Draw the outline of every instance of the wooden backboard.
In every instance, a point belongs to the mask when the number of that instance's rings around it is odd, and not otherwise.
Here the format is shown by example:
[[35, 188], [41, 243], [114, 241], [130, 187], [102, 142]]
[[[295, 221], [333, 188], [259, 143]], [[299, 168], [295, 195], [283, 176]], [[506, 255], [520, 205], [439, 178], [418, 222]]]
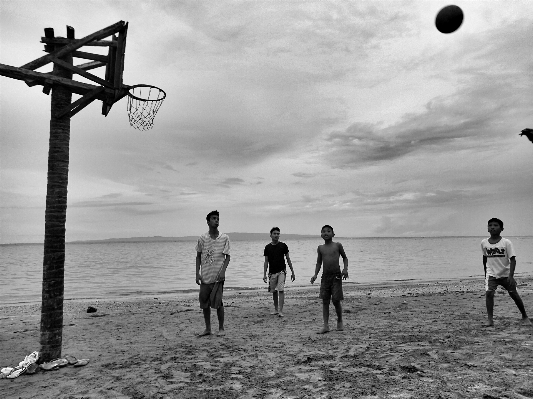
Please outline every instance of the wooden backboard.
[[[115, 102], [126, 96], [128, 87], [124, 85], [122, 80], [123, 76], [125, 49], [128, 23], [120, 21], [81, 39], [74, 39], [74, 28], [67, 26], [67, 38], [55, 37], [53, 28], [45, 28], [45, 36], [41, 38], [41, 42], [45, 44], [45, 50], [48, 54], [32, 61], [19, 68], [0, 64], [0, 75], [26, 81], [29, 86], [40, 85], [44, 86], [43, 92], [48, 95], [53, 84], [58, 84], [68, 87], [74, 93], [81, 94], [82, 97], [60, 112], [60, 117], [69, 113], [71, 117], [96, 99], [103, 101], [102, 114], [107, 115]], [[73, 79], [60, 78], [52, 73], [43, 73], [34, 71], [50, 63], [54, 63], [75, 73], [97, 84], [90, 84], [79, 82]], [[105, 46], [109, 47], [107, 56], [77, 50], [84, 46]], [[90, 62], [78, 65], [74, 65], [61, 59], [70, 53], [74, 58], [90, 60]], [[107, 68], [103, 79], [87, 71], [103, 66]], [[102, 40], [110, 36], [112, 36], [112, 40]]]

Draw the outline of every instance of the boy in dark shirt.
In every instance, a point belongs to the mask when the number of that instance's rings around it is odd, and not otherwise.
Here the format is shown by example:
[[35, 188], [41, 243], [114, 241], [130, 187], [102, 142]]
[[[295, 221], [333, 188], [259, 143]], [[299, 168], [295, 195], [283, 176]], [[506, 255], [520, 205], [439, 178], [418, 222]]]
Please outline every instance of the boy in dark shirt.
[[[263, 279], [266, 284], [267, 282], [267, 268], [269, 272], [269, 292], [273, 292], [274, 311], [270, 313], [283, 318], [284, 294], [284, 287], [286, 275], [286, 270], [285, 257], [292, 273], [290, 281], [295, 281], [295, 275], [289, 255], [289, 250], [286, 244], [280, 241], [279, 242], [280, 230], [278, 227], [273, 227], [270, 232], [272, 242], [266, 245], [264, 251], [265, 260], [264, 263], [264, 275]], [[278, 309], [278, 302], [279, 304], [279, 312]]]

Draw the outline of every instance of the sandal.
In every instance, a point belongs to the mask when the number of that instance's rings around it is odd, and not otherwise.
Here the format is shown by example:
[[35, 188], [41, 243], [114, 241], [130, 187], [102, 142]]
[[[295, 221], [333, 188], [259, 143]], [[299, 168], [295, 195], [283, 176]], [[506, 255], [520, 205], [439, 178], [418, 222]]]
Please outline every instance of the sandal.
[[65, 359], [68, 361], [68, 364], [73, 365], [78, 361], [75, 356], [69, 355], [65, 355], [64, 358]]
[[39, 366], [44, 370], [54, 370], [60, 367], [67, 366], [65, 365], [69, 364], [68, 360], [64, 359], [58, 359], [45, 363], [44, 363]]
[[31, 363], [26, 370], [26, 374], [35, 374], [38, 370], [41, 367], [36, 363]]
[[90, 360], [88, 359], [81, 359], [77, 361], [74, 365], [74, 367], [80, 367], [84, 366], [88, 364]]
[[17, 378], [18, 377], [25, 372], [27, 368], [25, 367], [16, 367], [9, 375], [8, 374], [6, 378], [11, 379]]
[[5, 367], [0, 370], [0, 378], [5, 378], [14, 371], [14, 368], [10, 367]]

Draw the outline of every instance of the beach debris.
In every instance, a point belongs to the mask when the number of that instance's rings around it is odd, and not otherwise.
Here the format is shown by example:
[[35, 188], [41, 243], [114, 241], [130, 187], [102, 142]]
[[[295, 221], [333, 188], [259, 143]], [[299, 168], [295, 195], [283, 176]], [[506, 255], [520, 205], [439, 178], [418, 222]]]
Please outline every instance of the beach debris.
[[[18, 366], [13, 368], [11, 367], [6, 367], [1, 369], [0, 378], [14, 379], [27, 372], [28, 369], [31, 365], [36, 363], [39, 357], [39, 352], [35, 351], [26, 356], [24, 360], [20, 362]], [[33, 370], [33, 365], [32, 368]]]
[[419, 372], [423, 373], [423, 370], [419, 369], [416, 365], [410, 364], [406, 365], [401, 365], [399, 366], [401, 370], [407, 373], [415, 373]]
[[315, 360], [312, 355], [308, 355], [307, 354], [299, 356], [298, 357], [296, 361], [297, 364], [306, 364], [310, 363]]
[[97, 312], [97, 309], [91, 306], [90, 305], [87, 309], [87, 313], [93, 313]]

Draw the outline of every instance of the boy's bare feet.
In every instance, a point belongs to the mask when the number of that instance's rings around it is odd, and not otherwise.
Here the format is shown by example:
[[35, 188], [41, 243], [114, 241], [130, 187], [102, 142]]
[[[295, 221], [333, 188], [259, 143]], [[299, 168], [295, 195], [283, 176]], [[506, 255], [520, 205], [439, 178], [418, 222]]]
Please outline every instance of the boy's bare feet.
[[220, 329], [217, 333], [216, 335], [219, 336], [225, 336], [226, 334], [225, 335], [225, 331], [224, 329]]
[[279, 312], [278, 316], [280, 317], [284, 317], [284, 314], [281, 312]]
[[204, 336], [211, 335], [211, 331], [209, 330], [205, 330], [205, 331], [199, 334], [198, 337], [202, 337]]
[[494, 323], [492, 319], [490, 319], [486, 322], [488, 323], [483, 326], [485, 327], [494, 327]]
[[269, 313], [272, 315], [277, 315], [279, 312], [276, 310], [272, 311]]
[[522, 318], [520, 322], [521, 325], [524, 326], [529, 326], [529, 327], [533, 326], [533, 323], [531, 321], [527, 316], [526, 318]]
[[316, 333], [319, 334], [324, 334], [329, 332], [330, 331], [329, 326], [324, 326], [321, 330]]
[[338, 331], [342, 331], [344, 330], [343, 323], [344, 322], [337, 322], [337, 326], [336, 330]]

